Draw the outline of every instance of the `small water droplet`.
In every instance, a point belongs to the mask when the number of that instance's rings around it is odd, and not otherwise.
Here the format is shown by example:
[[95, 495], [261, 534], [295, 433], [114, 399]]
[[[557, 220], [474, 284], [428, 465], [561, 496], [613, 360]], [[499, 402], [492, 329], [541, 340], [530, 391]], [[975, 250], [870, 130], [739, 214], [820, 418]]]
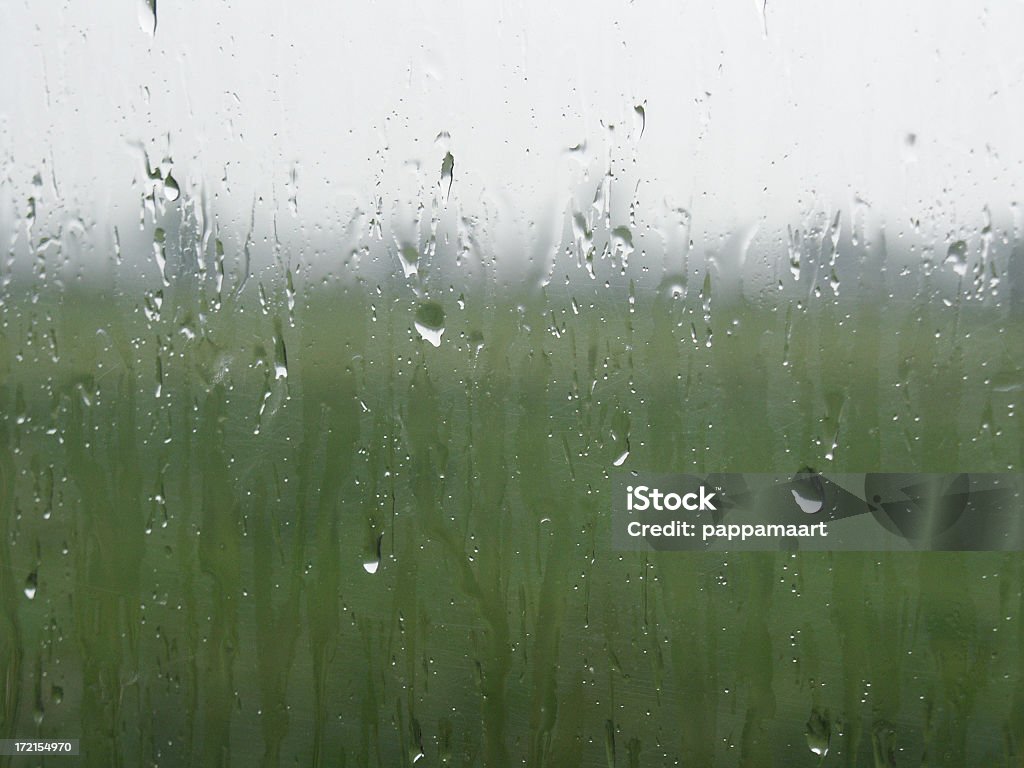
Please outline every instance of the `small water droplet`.
[[29, 600], [33, 600], [36, 596], [38, 584], [38, 574], [35, 570], [30, 573], [26, 579], [24, 590], [24, 593]]
[[378, 534], [368, 549], [367, 555], [365, 556], [362, 564], [365, 572], [372, 575], [378, 572], [381, 562], [381, 547], [383, 534]]
[[565, 153], [569, 156], [577, 160], [580, 164], [584, 166], [588, 163], [589, 158], [587, 142], [585, 140], [570, 147], [566, 148]]

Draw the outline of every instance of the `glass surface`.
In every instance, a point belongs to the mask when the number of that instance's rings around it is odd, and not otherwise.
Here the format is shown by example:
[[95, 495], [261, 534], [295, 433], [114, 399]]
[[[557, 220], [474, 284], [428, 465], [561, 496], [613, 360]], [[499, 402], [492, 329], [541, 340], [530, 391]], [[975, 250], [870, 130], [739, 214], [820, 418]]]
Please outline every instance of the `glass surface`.
[[1018, 766], [1024, 754], [1024, 566], [1018, 553], [619, 552], [610, 545], [613, 472], [1020, 472], [1024, 458], [1024, 249], [1021, 229], [1024, 5], [714, 3], [704, 7], [649, 2], [448, 4], [139, 3], [0, 5], [0, 739], [78, 742], [79, 756], [0, 756], [1, 765], [628, 766]]

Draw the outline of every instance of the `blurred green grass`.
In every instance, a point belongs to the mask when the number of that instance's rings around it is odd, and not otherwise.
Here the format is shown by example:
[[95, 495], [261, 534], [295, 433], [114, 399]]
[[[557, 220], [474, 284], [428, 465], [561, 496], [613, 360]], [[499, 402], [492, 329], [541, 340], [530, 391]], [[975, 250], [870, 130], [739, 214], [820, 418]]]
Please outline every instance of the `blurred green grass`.
[[[435, 349], [413, 327], [419, 301], [402, 286], [305, 286], [291, 310], [283, 293], [263, 302], [225, 298], [220, 305], [196, 287], [168, 288], [157, 313], [139, 294], [70, 288], [31, 301], [6, 298], [0, 350], [0, 470], [4, 479], [0, 579], [1, 737], [81, 737], [83, 765], [289, 764], [381, 766], [421, 765], [818, 765], [808, 744], [830, 733], [828, 765], [1019, 765], [1024, 749], [1022, 574], [1017, 554], [622, 554], [609, 548], [611, 463], [628, 450], [624, 467], [658, 472], [868, 471], [1019, 471], [1022, 460], [1020, 322], [993, 307], [853, 298], [840, 304], [716, 299], [707, 322], [701, 297], [601, 289], [479, 290], [444, 295], [445, 333]], [[31, 573], [39, 585], [32, 600], [23, 591]]]

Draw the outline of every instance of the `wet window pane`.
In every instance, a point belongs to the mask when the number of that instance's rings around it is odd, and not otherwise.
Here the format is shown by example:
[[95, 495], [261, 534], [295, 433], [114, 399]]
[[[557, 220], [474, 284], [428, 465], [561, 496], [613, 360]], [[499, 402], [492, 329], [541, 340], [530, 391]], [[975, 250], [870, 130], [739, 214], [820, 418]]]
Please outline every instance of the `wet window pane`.
[[[551, 766], [1017, 765], [1024, 750], [1022, 566], [1018, 551], [813, 551], [787, 540], [760, 551], [627, 551], [612, 545], [616, 478], [662, 475], [913, 473], [1018, 478], [1024, 461], [1024, 249], [1021, 229], [1024, 6], [1009, 4], [916, 5], [644, 2], [449, 4], [207, 3], [142, 0], [125, 4], [0, 4], [0, 581], [0, 740], [78, 743], [80, 765]], [[793, 496], [807, 515], [824, 507], [812, 487]], [[0, 766], [39, 763], [10, 744]]]

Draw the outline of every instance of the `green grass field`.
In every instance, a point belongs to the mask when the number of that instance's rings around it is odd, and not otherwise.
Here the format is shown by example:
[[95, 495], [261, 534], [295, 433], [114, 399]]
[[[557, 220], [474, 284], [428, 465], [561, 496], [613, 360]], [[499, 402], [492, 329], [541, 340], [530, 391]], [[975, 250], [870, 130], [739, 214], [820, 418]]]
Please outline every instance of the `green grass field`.
[[[0, 342], [0, 528], [0, 738], [81, 738], [81, 765], [550, 766], [1024, 766], [1024, 564], [1017, 554], [620, 553], [610, 549], [610, 474], [625, 451], [624, 467], [656, 472], [885, 471], [1021, 471], [1024, 324], [999, 307], [914, 299], [885, 301], [854, 291], [841, 302], [706, 298], [702, 290], [677, 299], [644, 283], [519, 290], [482, 287], [440, 294], [444, 331], [438, 348], [422, 339], [415, 322], [441, 323], [436, 305], [424, 308], [403, 285], [308, 285], [221, 297], [198, 285], [171, 285], [161, 299], [71, 285], [32, 294], [15, 281], [5, 294]], [[34, 765], [27, 758], [0, 758], [0, 765]]]

